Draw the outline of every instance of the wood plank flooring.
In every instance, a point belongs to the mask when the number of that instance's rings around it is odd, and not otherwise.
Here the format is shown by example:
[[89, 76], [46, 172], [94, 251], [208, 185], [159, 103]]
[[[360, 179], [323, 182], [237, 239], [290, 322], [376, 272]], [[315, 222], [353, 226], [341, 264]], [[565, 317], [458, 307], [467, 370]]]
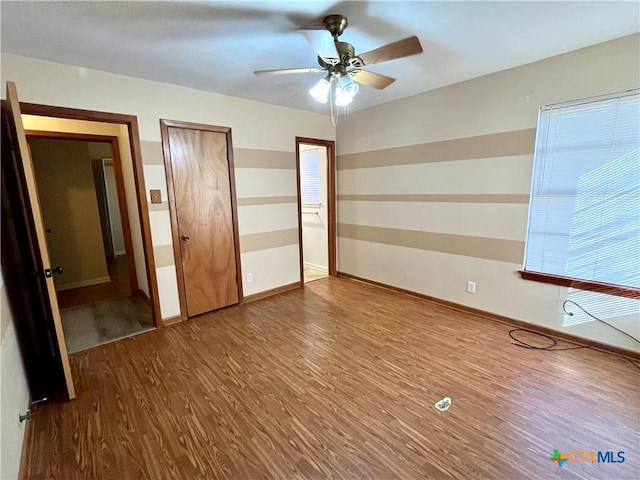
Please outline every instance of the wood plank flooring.
[[[37, 406], [32, 421], [25, 478], [89, 479], [302, 478], [639, 478], [640, 376], [636, 368], [616, 357], [592, 350], [556, 352], [529, 351], [510, 344], [508, 326], [405, 295], [345, 279], [329, 278], [312, 282], [302, 289], [199, 317], [187, 322], [72, 355], [71, 359], [78, 397], [74, 402]], [[561, 468], [549, 459], [555, 448], [563, 452], [588, 450], [625, 451], [624, 464], [566, 464]], [[447, 412], [438, 412], [432, 405], [446, 395], [454, 400]]]
[[306, 283], [327, 277], [328, 275], [327, 271], [324, 271], [320, 269], [312, 267], [308, 265], [304, 265], [304, 270], [303, 268], [304, 276], [304, 282]]

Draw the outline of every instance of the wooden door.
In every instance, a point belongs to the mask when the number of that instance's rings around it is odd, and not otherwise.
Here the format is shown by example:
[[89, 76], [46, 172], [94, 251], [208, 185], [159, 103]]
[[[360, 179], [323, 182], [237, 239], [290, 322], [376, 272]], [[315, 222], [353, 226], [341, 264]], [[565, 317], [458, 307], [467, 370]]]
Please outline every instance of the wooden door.
[[[49, 257], [33, 166], [24, 130], [16, 87], [13, 82], [7, 82], [6, 113], [3, 117], [3, 147], [2, 151], [3, 195], [3, 213], [10, 216], [11, 224], [4, 217], [2, 222], [3, 256], [3, 272], [8, 276], [5, 280], [16, 327], [23, 354], [29, 358], [38, 358], [42, 362], [44, 357], [49, 358], [50, 365], [28, 365], [27, 373], [32, 393], [43, 385], [30, 384], [38, 373], [29, 371], [42, 367], [47, 371], [58, 372], [66, 396], [70, 399], [75, 398], [75, 393]], [[11, 189], [12, 197], [5, 196], [5, 188]], [[45, 342], [37, 340], [43, 336], [47, 337]]]
[[174, 241], [180, 246], [176, 256], [183, 307], [189, 317], [238, 303], [241, 298], [241, 282], [233, 168], [230, 139], [230, 129], [163, 121], [163, 139], [170, 158], [168, 166], [170, 183], [169, 187], [173, 198]]

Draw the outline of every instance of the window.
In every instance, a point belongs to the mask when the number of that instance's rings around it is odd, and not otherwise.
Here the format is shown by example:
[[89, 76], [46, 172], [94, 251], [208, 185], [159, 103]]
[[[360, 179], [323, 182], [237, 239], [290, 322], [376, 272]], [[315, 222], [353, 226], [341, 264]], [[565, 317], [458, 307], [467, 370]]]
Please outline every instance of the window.
[[640, 299], [640, 96], [637, 90], [604, 97], [544, 107], [540, 110], [536, 142], [528, 230], [523, 278], [547, 281], [563, 285]]
[[318, 148], [300, 151], [300, 172], [301, 194], [301, 201], [304, 207], [314, 208], [319, 208], [320, 204], [319, 166], [318, 153]]

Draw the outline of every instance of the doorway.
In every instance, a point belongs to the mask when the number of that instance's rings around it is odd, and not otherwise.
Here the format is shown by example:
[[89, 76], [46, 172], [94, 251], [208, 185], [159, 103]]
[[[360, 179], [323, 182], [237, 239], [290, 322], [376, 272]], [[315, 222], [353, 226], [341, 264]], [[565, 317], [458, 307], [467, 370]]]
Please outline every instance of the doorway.
[[68, 351], [72, 353], [150, 330], [154, 328], [151, 309], [138, 286], [132, 239], [117, 137], [58, 132], [26, 131], [31, 152], [37, 189], [41, 204], [47, 244], [53, 268], [55, 287]]
[[168, 196], [182, 320], [242, 302], [242, 281], [232, 139], [231, 128], [162, 119], [160, 122], [168, 189]]
[[335, 209], [335, 143], [331, 141], [296, 137], [296, 150], [299, 199], [299, 224], [301, 280], [306, 283], [336, 274]]

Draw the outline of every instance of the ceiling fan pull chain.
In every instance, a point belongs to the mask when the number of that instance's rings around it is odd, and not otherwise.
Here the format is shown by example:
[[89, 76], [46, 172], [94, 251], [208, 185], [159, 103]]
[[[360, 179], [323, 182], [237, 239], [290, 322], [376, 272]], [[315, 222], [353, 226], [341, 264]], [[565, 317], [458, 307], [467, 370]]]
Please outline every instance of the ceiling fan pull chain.
[[[338, 107], [334, 107], [334, 102], [333, 98], [334, 94], [334, 83], [332, 79], [330, 90], [329, 92], [331, 108], [331, 117], [333, 126], [336, 127], [338, 123]], [[335, 114], [334, 116], [334, 112], [335, 110]]]

